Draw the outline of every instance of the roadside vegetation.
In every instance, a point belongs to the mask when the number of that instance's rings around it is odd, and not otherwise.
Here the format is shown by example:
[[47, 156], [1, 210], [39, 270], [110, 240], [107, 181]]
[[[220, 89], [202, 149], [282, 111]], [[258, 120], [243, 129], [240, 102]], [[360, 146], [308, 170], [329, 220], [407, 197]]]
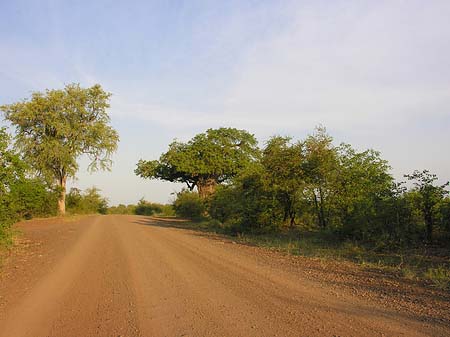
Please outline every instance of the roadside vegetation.
[[144, 200], [142, 197], [137, 204], [130, 204], [128, 205], [120, 204], [116, 206], [112, 206], [107, 209], [108, 214], [136, 215], [154, 216], [153, 215], [168, 217], [175, 216], [175, 214], [173, 206], [169, 204], [165, 204], [155, 203]]
[[178, 216], [197, 220], [199, 228], [234, 235], [239, 241], [278, 249], [290, 254], [352, 260], [366, 266], [389, 270], [411, 279], [430, 279], [437, 287], [448, 288], [450, 280], [450, 202], [447, 182], [440, 182], [437, 176], [427, 170], [415, 171], [405, 174], [403, 181], [396, 181], [390, 173], [390, 166], [380, 153], [371, 149], [360, 151], [347, 144], [335, 145], [331, 136], [319, 126], [313, 133], [301, 140], [295, 141], [289, 137], [272, 137], [262, 149], [257, 148], [255, 138], [246, 131], [226, 128], [211, 130], [196, 136], [186, 143], [173, 142], [159, 160], [139, 161], [136, 172], [141, 177], [187, 183], [187, 189], [180, 192], [174, 202], [174, 210]]
[[119, 138], [118, 133], [109, 124], [110, 119], [107, 113], [111, 94], [106, 92], [98, 84], [88, 88], [82, 88], [77, 84], [69, 84], [60, 90], [47, 90], [43, 92], [33, 92], [30, 99], [7, 105], [0, 106], [0, 110], [15, 129], [15, 147], [20, 153], [22, 160], [28, 164], [33, 171], [58, 189], [58, 212], [62, 215], [66, 214], [65, 203], [67, 179], [75, 177], [78, 167], [77, 159], [83, 155], [91, 160], [89, 167], [91, 171], [109, 169], [112, 163], [111, 156], [116, 151]]
[[12, 137], [6, 128], [0, 128], [0, 247], [11, 243], [11, 225], [21, 219], [68, 214], [125, 214], [175, 216], [195, 220], [199, 228], [234, 236], [238, 241], [279, 249], [289, 254], [347, 259], [369, 266], [393, 270], [408, 278], [430, 279], [440, 288], [448, 288], [450, 280], [450, 208], [449, 183], [425, 169], [406, 172], [401, 182], [391, 176], [389, 163], [375, 149], [359, 150], [348, 144], [336, 144], [322, 126], [303, 139], [273, 136], [261, 148], [251, 132], [232, 128], [209, 129], [186, 142], [173, 141], [158, 160], [140, 160], [134, 173], [143, 178], [185, 183], [187, 188], [178, 193], [172, 205], [157, 204], [142, 199], [135, 205], [108, 206], [108, 201], [95, 186], [84, 191], [73, 188], [66, 194], [67, 179], [76, 177], [79, 157], [86, 156], [91, 160], [89, 170], [108, 170], [119, 140], [118, 132], [112, 128], [107, 111], [111, 94], [104, 91], [99, 84], [85, 89], [76, 84], [68, 84], [64, 89], [33, 93], [29, 99], [0, 107], [15, 133]]
[[14, 103], [0, 106], [3, 116], [15, 131], [14, 137], [10, 136], [5, 128], [0, 129], [0, 246], [9, 245], [12, 239], [11, 225], [18, 220], [66, 214], [66, 204], [70, 214], [83, 214], [96, 212], [105, 213], [107, 208], [106, 201], [95, 188], [89, 189], [83, 193], [79, 190], [73, 188], [66, 201], [66, 187], [67, 179], [74, 178], [78, 169], [77, 161], [81, 155], [91, 159], [89, 170], [109, 169], [111, 165], [111, 156], [117, 148], [118, 134], [109, 124], [109, 118], [107, 111], [111, 94], [104, 91], [99, 84], [88, 88], [82, 88], [77, 84], [69, 84], [60, 90], [47, 90], [43, 92], [33, 92], [30, 98]]
[[19, 219], [29, 219], [33, 217], [52, 215], [56, 214], [56, 209], [57, 191], [38, 176], [28, 174], [29, 166], [21, 159], [19, 154], [13, 148], [11, 142], [11, 138], [4, 127], [0, 131], [0, 246], [10, 246], [12, 237], [11, 225]]

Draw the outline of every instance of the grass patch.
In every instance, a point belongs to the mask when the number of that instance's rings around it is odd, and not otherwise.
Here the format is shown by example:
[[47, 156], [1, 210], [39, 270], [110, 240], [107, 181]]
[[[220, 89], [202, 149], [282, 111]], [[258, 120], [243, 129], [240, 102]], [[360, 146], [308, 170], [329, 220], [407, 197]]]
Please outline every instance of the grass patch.
[[436, 268], [428, 268], [428, 269], [424, 275], [427, 279], [431, 281], [434, 286], [440, 289], [450, 289], [450, 271], [448, 267], [442, 266], [440, 266]]
[[3, 250], [10, 247], [13, 243], [13, 241], [14, 231], [10, 228], [1, 228], [0, 226], [0, 250]]
[[385, 251], [381, 252], [350, 241], [342, 242], [329, 240], [328, 234], [309, 232], [292, 234], [288, 233], [283, 233], [276, 235], [271, 234], [267, 235], [239, 235], [238, 241], [254, 245], [278, 250], [287, 254], [328, 259], [350, 261], [360, 265], [366, 268], [373, 268], [394, 273], [409, 280], [425, 280], [432, 283], [436, 287], [440, 289], [450, 289], [450, 261], [448, 253], [427, 248], [419, 249], [412, 249], [397, 251]]

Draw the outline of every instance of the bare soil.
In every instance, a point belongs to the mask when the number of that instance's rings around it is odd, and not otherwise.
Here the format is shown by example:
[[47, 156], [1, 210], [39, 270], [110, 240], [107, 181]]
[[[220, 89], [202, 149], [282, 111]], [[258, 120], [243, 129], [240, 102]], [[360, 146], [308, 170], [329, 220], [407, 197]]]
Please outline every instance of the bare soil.
[[0, 337], [42, 336], [324, 336], [450, 336], [450, 293], [423, 287], [418, 284], [360, 268], [350, 263], [337, 262], [301, 257], [288, 256], [262, 248], [241, 245], [222, 237], [181, 228], [179, 221], [145, 217], [112, 215], [85, 217], [70, 220], [54, 219], [28, 221], [16, 225], [23, 233], [14, 249], [8, 253], [0, 270]]

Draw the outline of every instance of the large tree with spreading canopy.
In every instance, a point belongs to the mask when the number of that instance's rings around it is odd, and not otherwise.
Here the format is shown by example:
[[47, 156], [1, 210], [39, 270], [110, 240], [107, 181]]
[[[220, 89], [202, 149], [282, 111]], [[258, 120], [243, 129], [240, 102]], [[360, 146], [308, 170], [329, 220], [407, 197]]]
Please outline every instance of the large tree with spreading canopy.
[[191, 191], [197, 187], [200, 196], [205, 199], [214, 192], [217, 185], [231, 178], [258, 156], [259, 152], [255, 137], [246, 131], [233, 128], [221, 128], [217, 129], [209, 129], [204, 133], [200, 133], [186, 143], [175, 141], [170, 144], [167, 152], [162, 154], [159, 160], [139, 160], [135, 173], [143, 178], [158, 179], [173, 182], [181, 182], [186, 184]]

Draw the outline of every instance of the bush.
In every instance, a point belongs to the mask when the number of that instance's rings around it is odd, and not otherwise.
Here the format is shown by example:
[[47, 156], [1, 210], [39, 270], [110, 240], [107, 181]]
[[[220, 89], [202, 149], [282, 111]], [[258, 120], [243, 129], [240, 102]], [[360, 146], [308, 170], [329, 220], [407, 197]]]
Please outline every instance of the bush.
[[0, 196], [0, 248], [4, 245], [9, 245], [11, 242], [11, 235], [10, 226], [14, 223], [15, 217], [14, 215], [9, 208], [6, 202], [5, 198]]
[[164, 205], [160, 205], [161, 209], [161, 213], [160, 211], [159, 215], [163, 216], [172, 217], [170, 216], [175, 216], [175, 212], [173, 206], [174, 205], [166, 204], [162, 204]]
[[182, 217], [192, 219], [201, 219], [204, 214], [206, 210], [206, 206], [203, 200], [199, 197], [198, 193], [184, 190], [177, 194], [177, 197], [173, 204], [173, 208], [176, 215]]
[[432, 281], [434, 285], [438, 288], [442, 289], [446, 289], [450, 288], [450, 270], [443, 266], [441, 266], [437, 268], [429, 268], [425, 274], [425, 277], [431, 281]]
[[276, 229], [282, 222], [283, 218], [277, 201], [268, 192], [263, 181], [263, 177], [257, 168], [243, 172], [233, 180], [233, 184], [219, 187], [213, 196], [210, 201], [209, 212], [212, 218], [218, 220], [223, 223], [226, 229], [233, 233], [261, 233]]
[[108, 209], [107, 199], [100, 195], [100, 191], [97, 187], [93, 187], [88, 189], [83, 193], [77, 188], [72, 188], [66, 197], [66, 205], [68, 213], [75, 214], [92, 214], [96, 213], [105, 214], [107, 213]]
[[209, 213], [212, 218], [223, 223], [229, 220], [236, 214], [237, 208], [236, 202], [239, 200], [237, 195], [236, 190], [233, 186], [218, 186], [217, 190], [210, 200], [209, 205]]
[[141, 215], [150, 216], [156, 213], [161, 213], [162, 211], [162, 207], [158, 204], [151, 203], [146, 201], [143, 198], [139, 200], [138, 204], [135, 209], [135, 214], [137, 215]]
[[120, 204], [118, 205], [109, 207], [107, 211], [108, 214], [119, 214], [128, 215], [135, 214], [136, 206], [137, 205], [128, 205]]
[[58, 191], [49, 189], [45, 183], [38, 179], [25, 179], [11, 186], [10, 195], [12, 201], [11, 208], [19, 219], [30, 219], [34, 217], [40, 217], [56, 215], [56, 210], [58, 195]]

